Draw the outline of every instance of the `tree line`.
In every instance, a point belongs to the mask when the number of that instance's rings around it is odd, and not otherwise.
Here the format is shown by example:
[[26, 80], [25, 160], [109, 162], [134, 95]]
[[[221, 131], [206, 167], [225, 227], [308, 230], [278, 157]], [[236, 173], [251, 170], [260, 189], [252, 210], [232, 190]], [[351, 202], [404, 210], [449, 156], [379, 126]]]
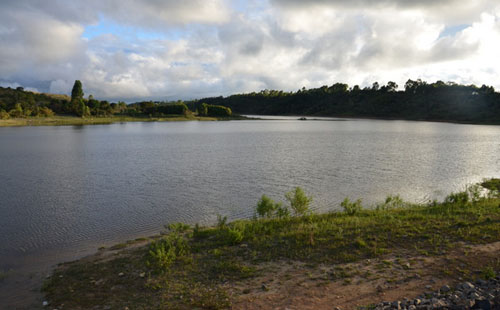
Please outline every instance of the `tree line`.
[[122, 115], [137, 117], [161, 117], [171, 115], [181, 115], [186, 116], [193, 113], [193, 111], [197, 111], [199, 116], [224, 117], [231, 116], [232, 113], [230, 108], [215, 105], [199, 104], [199, 109], [194, 109], [191, 111], [183, 101], [145, 101], [128, 104], [123, 102], [111, 103], [105, 100], [97, 100], [91, 95], [85, 98], [81, 81], [76, 80], [71, 92], [71, 97], [64, 95], [57, 95], [25, 91], [23, 87], [11, 88], [6, 88], [0, 87], [0, 119], [31, 117], [49, 117], [55, 115], [70, 115], [82, 117]]
[[370, 87], [361, 88], [357, 85], [351, 87], [347, 84], [341, 83], [309, 89], [303, 88], [295, 92], [286, 92], [278, 90], [263, 90], [259, 92], [232, 95], [227, 97], [216, 97], [204, 98], [190, 103], [194, 108], [204, 103], [225, 106], [240, 114], [271, 115], [297, 115], [351, 117], [382, 118], [395, 119], [452, 121], [486, 123], [500, 123], [500, 94], [491, 86], [462, 85], [451, 82], [438, 81], [434, 83], [428, 83], [419, 79], [414, 81], [410, 79], [405, 84], [403, 90], [398, 90], [398, 86], [394, 81], [381, 86], [377, 81]]

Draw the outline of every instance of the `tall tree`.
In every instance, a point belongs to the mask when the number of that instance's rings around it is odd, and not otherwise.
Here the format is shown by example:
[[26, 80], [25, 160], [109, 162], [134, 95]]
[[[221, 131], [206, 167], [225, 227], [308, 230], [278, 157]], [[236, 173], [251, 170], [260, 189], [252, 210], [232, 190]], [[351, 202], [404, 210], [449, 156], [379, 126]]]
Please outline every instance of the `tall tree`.
[[82, 87], [82, 84], [80, 80], [75, 80], [71, 95], [72, 101], [76, 99], [83, 99], [84, 95]]
[[88, 116], [87, 114], [88, 108], [85, 104], [83, 98], [84, 95], [81, 81], [77, 80], [76, 80], [73, 87], [71, 95], [71, 104], [73, 113], [74, 113], [79, 116], [83, 117]]

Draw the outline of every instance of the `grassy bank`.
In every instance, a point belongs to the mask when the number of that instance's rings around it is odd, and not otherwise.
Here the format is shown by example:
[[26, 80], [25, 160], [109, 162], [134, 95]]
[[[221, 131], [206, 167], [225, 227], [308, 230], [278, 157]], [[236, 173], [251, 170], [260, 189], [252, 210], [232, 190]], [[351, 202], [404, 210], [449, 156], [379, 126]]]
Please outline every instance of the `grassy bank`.
[[192, 115], [182, 116], [174, 115], [170, 117], [163, 117], [159, 118], [153, 117], [140, 117], [120, 116], [98, 117], [90, 117], [84, 118], [73, 116], [34, 117], [16, 118], [0, 120], [0, 127], [19, 126], [53, 126], [76, 125], [110, 124], [120, 122], [135, 122], [166, 121], [188, 121], [192, 120], [209, 121], [219, 120], [213, 117], [200, 117]]
[[[65, 309], [201, 309], [229, 309], [233, 303], [253, 289], [247, 285], [250, 280], [267, 274], [275, 277], [280, 266], [299, 264], [310, 269], [306, 274], [311, 274], [321, 266], [333, 266], [332, 272], [317, 285], [341, 279], [347, 285], [353, 271], [339, 266], [368, 259], [381, 259], [381, 269], [399, 263], [404, 271], [411, 266], [400, 262], [403, 253], [427, 257], [440, 256], [465, 245], [485, 244], [500, 241], [500, 200], [496, 182], [484, 184], [493, 190], [486, 196], [481, 194], [478, 186], [471, 187], [466, 191], [449, 195], [443, 202], [431, 202], [427, 204], [413, 204], [404, 202], [398, 197], [392, 197], [368, 210], [363, 208], [360, 202], [345, 200], [342, 204], [343, 210], [322, 214], [313, 214], [307, 210], [308, 196], [287, 194], [290, 207], [276, 204], [263, 196], [256, 209], [259, 218], [228, 223], [221, 217], [215, 227], [192, 227], [182, 224], [170, 224], [165, 233], [147, 240], [141, 239], [118, 245], [110, 249], [103, 249], [94, 257], [61, 265], [45, 283], [43, 290], [47, 298], [55, 308], [63, 303]], [[449, 262], [449, 269], [463, 277], [472, 277], [466, 265], [454, 270]], [[482, 264], [494, 270], [500, 269], [500, 262], [492, 260]], [[284, 283], [291, 274], [287, 273], [279, 281]], [[267, 291], [267, 287], [263, 284], [260, 290]], [[268, 268], [273, 263], [278, 267]]]

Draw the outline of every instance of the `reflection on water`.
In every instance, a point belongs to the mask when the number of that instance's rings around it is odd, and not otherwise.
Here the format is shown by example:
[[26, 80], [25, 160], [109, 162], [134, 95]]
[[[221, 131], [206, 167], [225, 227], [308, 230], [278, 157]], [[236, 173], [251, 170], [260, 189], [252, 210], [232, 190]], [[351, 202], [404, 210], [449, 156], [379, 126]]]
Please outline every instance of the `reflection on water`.
[[[0, 128], [0, 270], [13, 270], [24, 274], [45, 272], [54, 263], [79, 257], [93, 251], [100, 246], [158, 232], [165, 223], [180, 221], [190, 223], [212, 224], [219, 213], [231, 219], [252, 217], [255, 202], [264, 193], [278, 200], [294, 186], [300, 186], [314, 196], [313, 208], [320, 212], [335, 209], [344, 197], [361, 198], [368, 204], [383, 199], [385, 195], [398, 193], [410, 200], [439, 198], [451, 191], [462, 189], [465, 184], [478, 181], [484, 177], [500, 176], [500, 127], [397, 121], [350, 120], [340, 122], [327, 120], [301, 121], [294, 119], [216, 122], [131, 123], [88, 126]], [[13, 281], [21, 278], [15, 275], [0, 283], [0, 299], [11, 288], [16, 286]]]

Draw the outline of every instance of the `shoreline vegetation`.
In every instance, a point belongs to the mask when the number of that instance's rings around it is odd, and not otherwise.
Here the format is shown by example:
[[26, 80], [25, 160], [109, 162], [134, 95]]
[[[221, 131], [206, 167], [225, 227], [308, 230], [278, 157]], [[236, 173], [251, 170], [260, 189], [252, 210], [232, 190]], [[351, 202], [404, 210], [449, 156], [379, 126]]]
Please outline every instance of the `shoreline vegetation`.
[[377, 81], [370, 87], [361, 88], [357, 85], [351, 86], [341, 83], [308, 89], [304, 87], [294, 92], [266, 89], [259, 92], [236, 94], [225, 97], [220, 96], [200, 99], [186, 104], [191, 108], [196, 108], [200, 102], [211, 104], [223, 105], [230, 108], [237, 113], [249, 115], [290, 115], [359, 118], [412, 120], [480, 124], [500, 124], [500, 93], [490, 86], [462, 85], [452, 82], [437, 81], [433, 83], [428, 83], [419, 79], [415, 80], [409, 79], [405, 84], [403, 90], [399, 90], [399, 86], [394, 82], [389, 82], [385, 85], [380, 85]]
[[81, 125], [108, 124], [118, 122], [149, 121], [191, 121], [196, 120], [205, 121], [228, 120], [249, 119], [242, 116], [233, 114], [230, 108], [218, 105], [200, 103], [195, 110], [191, 111], [183, 101], [164, 101], [158, 102], [146, 101], [129, 104], [123, 102], [111, 103], [105, 100], [97, 100], [91, 95], [84, 99], [82, 83], [76, 79], [71, 93], [71, 97], [63, 95], [48, 94], [26, 91], [21, 87], [14, 89], [0, 87], [0, 127], [21, 126]]
[[211, 227], [192, 226], [180, 223], [171, 224], [159, 235], [148, 238], [141, 238], [107, 248], [100, 248], [96, 255], [72, 262], [60, 264], [44, 284], [42, 290], [46, 297], [46, 303], [57, 309], [282, 309], [331, 309], [337, 305], [345, 309], [353, 309], [360, 306], [371, 307], [386, 299], [401, 299], [405, 296], [412, 298], [446, 283], [495, 278], [500, 269], [500, 179], [492, 179], [467, 187], [464, 191], [448, 195], [442, 202], [434, 201], [417, 204], [403, 201], [399, 196], [388, 196], [386, 200], [368, 209], [364, 207], [361, 200], [346, 199], [340, 204], [341, 210], [317, 215], [308, 209], [312, 199], [299, 187], [285, 194], [283, 202], [276, 202], [265, 195], [256, 203], [254, 219], [240, 220], [229, 223], [225, 217], [218, 217], [217, 224]]
[[351, 86], [341, 83], [308, 89], [304, 88], [290, 92], [268, 89], [257, 92], [205, 98], [187, 101], [144, 101], [127, 104], [121, 101], [111, 103], [105, 100], [97, 100], [91, 95], [84, 97], [82, 82], [76, 80], [70, 96], [26, 91], [22, 86], [15, 89], [0, 87], [0, 126], [65, 125], [108, 124], [117, 121], [162, 121], [247, 119], [238, 115], [264, 115], [287, 116], [299, 115], [302, 119], [321, 117], [444, 122], [450, 123], [500, 125], [500, 93], [490, 86], [462, 85], [451, 82], [438, 81], [433, 83], [409, 79], [404, 86], [404, 90], [398, 90], [398, 85], [392, 81], [380, 86], [376, 81], [371, 87], [361, 88], [357, 85]]
[[116, 115], [111, 116], [89, 117], [84, 118], [75, 116], [63, 116], [39, 117], [11, 118], [3, 120], [0, 120], [0, 127], [36, 126], [69, 126], [92, 125], [99, 125], [128, 122], [155, 122], [178, 121], [217, 121], [250, 119], [243, 116], [234, 115], [229, 117], [219, 117], [199, 116], [190, 114], [188, 115], [166, 115], [159, 117], [124, 116]]

